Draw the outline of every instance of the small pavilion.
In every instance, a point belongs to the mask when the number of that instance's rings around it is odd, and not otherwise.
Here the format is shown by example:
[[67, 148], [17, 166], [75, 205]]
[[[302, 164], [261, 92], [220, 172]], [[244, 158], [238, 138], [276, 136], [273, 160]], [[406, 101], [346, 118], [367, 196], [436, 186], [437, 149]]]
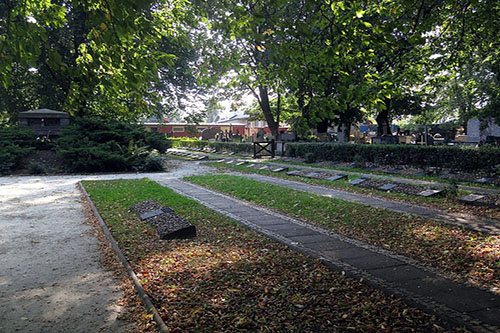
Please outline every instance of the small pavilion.
[[37, 110], [32, 110], [18, 113], [18, 121], [20, 126], [29, 128], [35, 132], [39, 136], [56, 137], [60, 135], [63, 127], [69, 125], [70, 119], [69, 113], [60, 111], [56, 111], [48, 109], [41, 109]]

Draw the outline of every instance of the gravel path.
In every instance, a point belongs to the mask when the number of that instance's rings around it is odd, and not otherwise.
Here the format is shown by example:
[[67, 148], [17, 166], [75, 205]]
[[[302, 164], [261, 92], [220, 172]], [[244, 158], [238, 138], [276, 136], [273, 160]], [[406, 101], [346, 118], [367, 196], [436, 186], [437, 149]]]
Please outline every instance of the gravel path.
[[88, 176], [0, 177], [0, 332], [124, 332], [130, 328], [129, 324], [117, 318], [123, 309], [115, 303], [123, 295], [118, 283], [101, 265], [97, 239], [89, 233], [90, 226], [84, 224], [85, 220], [76, 183], [82, 179], [147, 178], [163, 181], [192, 174], [205, 172], [208, 168], [192, 163], [188, 163], [170, 173], [130, 174]]

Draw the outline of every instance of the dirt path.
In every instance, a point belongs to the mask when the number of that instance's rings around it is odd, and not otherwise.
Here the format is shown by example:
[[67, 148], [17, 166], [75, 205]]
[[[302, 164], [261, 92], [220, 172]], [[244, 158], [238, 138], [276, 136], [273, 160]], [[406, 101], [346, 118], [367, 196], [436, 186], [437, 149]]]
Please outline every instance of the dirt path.
[[123, 309], [115, 303], [123, 294], [110, 272], [101, 267], [97, 239], [87, 231], [91, 228], [86, 224], [80, 201], [80, 194], [75, 185], [81, 179], [148, 178], [156, 180], [181, 177], [186, 175], [205, 172], [207, 168], [189, 162], [171, 173], [103, 175], [99, 176], [2, 177], [0, 179], [0, 332], [125, 332], [130, 325], [117, 317]]

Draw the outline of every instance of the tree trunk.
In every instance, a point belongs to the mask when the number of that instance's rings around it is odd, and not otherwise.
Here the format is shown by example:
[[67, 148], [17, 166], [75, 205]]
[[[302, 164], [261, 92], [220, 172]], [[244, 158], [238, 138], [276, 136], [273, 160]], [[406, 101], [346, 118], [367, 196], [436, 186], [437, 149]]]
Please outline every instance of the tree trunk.
[[377, 125], [377, 136], [388, 135], [392, 135], [391, 126], [389, 119], [389, 115], [391, 104], [391, 100], [387, 98], [386, 97], [385, 102], [386, 107], [384, 110], [380, 111], [376, 118]]
[[273, 116], [269, 100], [268, 92], [267, 87], [263, 86], [259, 86], [259, 94], [260, 98], [259, 103], [269, 128], [275, 140], [279, 140], [279, 122], [275, 121]]

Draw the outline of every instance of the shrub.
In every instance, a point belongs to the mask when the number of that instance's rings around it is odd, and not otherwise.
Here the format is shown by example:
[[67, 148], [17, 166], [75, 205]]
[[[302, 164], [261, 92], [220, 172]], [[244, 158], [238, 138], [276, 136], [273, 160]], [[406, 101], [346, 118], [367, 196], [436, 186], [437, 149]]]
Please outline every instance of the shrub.
[[469, 147], [431, 146], [399, 145], [374, 145], [352, 144], [314, 143], [288, 143], [286, 153], [288, 156], [305, 158], [308, 153], [314, 154], [316, 160], [320, 160], [340, 162], [353, 162], [361, 157], [367, 162], [390, 165], [405, 165], [423, 168], [429, 167], [442, 168], [446, 168], [463, 171], [472, 171], [479, 170], [492, 171], [496, 165], [500, 164], [500, 148], [486, 147], [477, 148]]
[[45, 171], [44, 167], [41, 163], [37, 162], [32, 162], [28, 165], [27, 169], [30, 174], [38, 175], [44, 173]]
[[9, 174], [19, 161], [34, 150], [36, 136], [32, 131], [21, 127], [13, 126], [15, 127], [4, 127], [0, 128], [0, 174]]
[[169, 144], [162, 134], [154, 132], [147, 132], [142, 125], [106, 120], [95, 118], [82, 118], [74, 120], [71, 125], [64, 128], [63, 132], [57, 143], [57, 151], [71, 172], [102, 172], [125, 171], [143, 171], [146, 167], [152, 168], [153, 163], [150, 158], [150, 152], [154, 149], [164, 153]]
[[305, 163], [315, 163], [316, 161], [316, 157], [314, 153], [307, 153], [305, 156]]

